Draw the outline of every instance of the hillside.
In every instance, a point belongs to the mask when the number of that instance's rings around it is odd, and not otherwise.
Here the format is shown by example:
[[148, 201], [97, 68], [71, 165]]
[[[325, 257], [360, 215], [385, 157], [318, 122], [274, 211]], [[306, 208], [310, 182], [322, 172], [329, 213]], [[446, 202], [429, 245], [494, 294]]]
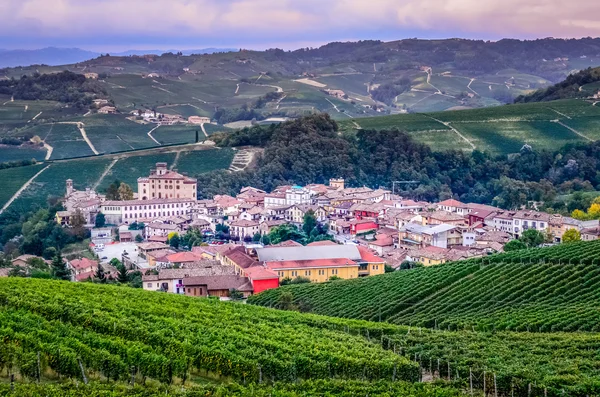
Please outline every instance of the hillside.
[[597, 94], [600, 90], [600, 68], [589, 68], [570, 75], [563, 81], [547, 88], [538, 90], [528, 95], [520, 96], [515, 99], [515, 103], [540, 102], [552, 101], [562, 99], [583, 98], [587, 98]]
[[[451, 397], [469, 389], [471, 373], [474, 389], [505, 395], [583, 396], [593, 393], [600, 379], [597, 369], [600, 363], [596, 353], [600, 335], [589, 333], [556, 333], [546, 334], [505, 332], [441, 331], [319, 316], [232, 303], [138, 290], [125, 287], [31, 279], [5, 278], [0, 280], [0, 388], [1, 395], [88, 396], [125, 395], [147, 396], [159, 393], [180, 396], [278, 396], [285, 397], [333, 395], [338, 396], [389, 396], [393, 395]], [[6, 373], [16, 375], [15, 393], [11, 394]], [[436, 383], [416, 383], [420, 378], [439, 379]], [[107, 389], [114, 390], [114, 394], [106, 394]]]
[[600, 270], [597, 265], [600, 257], [600, 241], [555, 246], [551, 248], [520, 251], [415, 270], [397, 272], [369, 278], [319, 284], [290, 286], [264, 292], [249, 299], [249, 303], [272, 307], [278, 307], [282, 294], [291, 293], [294, 302], [320, 314], [432, 328], [451, 329], [534, 331], [600, 331], [597, 312], [600, 301], [596, 292], [600, 286]]

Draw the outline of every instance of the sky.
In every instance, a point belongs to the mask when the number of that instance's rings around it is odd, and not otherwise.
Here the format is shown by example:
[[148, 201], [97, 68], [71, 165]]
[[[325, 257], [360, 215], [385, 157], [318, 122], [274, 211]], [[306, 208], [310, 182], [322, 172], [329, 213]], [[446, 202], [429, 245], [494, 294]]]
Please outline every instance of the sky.
[[550, 37], [600, 37], [600, 0], [443, 0], [0, 0], [0, 49], [58, 47], [77, 47], [95, 51], [121, 51], [129, 49], [196, 49], [208, 47], [260, 49], [273, 48], [294, 49], [302, 47], [314, 47], [333, 41], [376, 39], [387, 41], [405, 38], [445, 38], [454, 37], [495, 40], [507, 37], [527, 39]]

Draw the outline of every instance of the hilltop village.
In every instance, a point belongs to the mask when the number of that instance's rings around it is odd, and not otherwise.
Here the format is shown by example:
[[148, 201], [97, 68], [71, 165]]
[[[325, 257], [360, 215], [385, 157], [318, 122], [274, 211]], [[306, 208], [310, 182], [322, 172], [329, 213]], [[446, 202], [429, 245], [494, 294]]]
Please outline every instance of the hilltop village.
[[[280, 186], [271, 192], [245, 186], [236, 197], [219, 195], [210, 200], [197, 200], [197, 180], [170, 169], [166, 163], [158, 163], [149, 175], [138, 177], [134, 200], [114, 201], [89, 189], [82, 191], [74, 189], [72, 180], [66, 180], [65, 210], [56, 213], [56, 221], [65, 228], [71, 227], [75, 219], [81, 219], [91, 231], [91, 246], [98, 258], [94, 260], [85, 257], [68, 262], [74, 281], [84, 281], [94, 277], [100, 265], [111, 275], [111, 261], [118, 260], [128, 269], [143, 272], [143, 289], [196, 296], [218, 296], [227, 299], [233, 290], [247, 296], [288, 283], [322, 282], [371, 276], [418, 266], [427, 266], [503, 252], [506, 244], [532, 230], [539, 232], [546, 244], [560, 243], [568, 229], [576, 229], [584, 240], [596, 240], [600, 235], [598, 221], [580, 221], [572, 218], [530, 210], [508, 211], [488, 205], [464, 203], [451, 199], [436, 203], [421, 202], [405, 199], [388, 190], [363, 187], [347, 187], [343, 179], [331, 179], [328, 185]], [[103, 218], [102, 226], [97, 223], [98, 216]], [[14, 261], [29, 259], [20, 257]]]

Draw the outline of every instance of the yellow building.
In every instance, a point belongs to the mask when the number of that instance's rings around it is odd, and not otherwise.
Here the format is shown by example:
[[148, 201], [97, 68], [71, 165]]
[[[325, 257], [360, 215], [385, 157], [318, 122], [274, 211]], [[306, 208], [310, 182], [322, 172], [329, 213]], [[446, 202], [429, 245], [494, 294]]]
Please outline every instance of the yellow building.
[[280, 280], [288, 278], [293, 279], [300, 277], [309, 279], [314, 283], [329, 281], [330, 277], [335, 276], [344, 279], [358, 278], [360, 265], [358, 263], [344, 259], [324, 259], [322, 260], [294, 261], [283, 261], [265, 262], [267, 268], [277, 273]]
[[197, 200], [197, 180], [178, 173], [174, 170], [169, 170], [166, 163], [156, 163], [156, 169], [152, 170], [149, 177], [138, 178], [138, 199], [145, 200], [167, 198], [185, 198]]

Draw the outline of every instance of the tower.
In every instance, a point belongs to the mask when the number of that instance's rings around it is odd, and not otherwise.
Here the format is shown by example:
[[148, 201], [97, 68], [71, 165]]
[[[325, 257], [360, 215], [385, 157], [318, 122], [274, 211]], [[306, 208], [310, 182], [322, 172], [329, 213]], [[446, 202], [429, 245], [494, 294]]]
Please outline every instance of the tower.
[[331, 178], [329, 181], [329, 186], [337, 190], [344, 189], [345, 187], [345, 182], [344, 178]]
[[74, 191], [73, 184], [73, 180], [71, 179], [67, 179], [66, 182], [66, 197], [67, 197], [71, 196]]

